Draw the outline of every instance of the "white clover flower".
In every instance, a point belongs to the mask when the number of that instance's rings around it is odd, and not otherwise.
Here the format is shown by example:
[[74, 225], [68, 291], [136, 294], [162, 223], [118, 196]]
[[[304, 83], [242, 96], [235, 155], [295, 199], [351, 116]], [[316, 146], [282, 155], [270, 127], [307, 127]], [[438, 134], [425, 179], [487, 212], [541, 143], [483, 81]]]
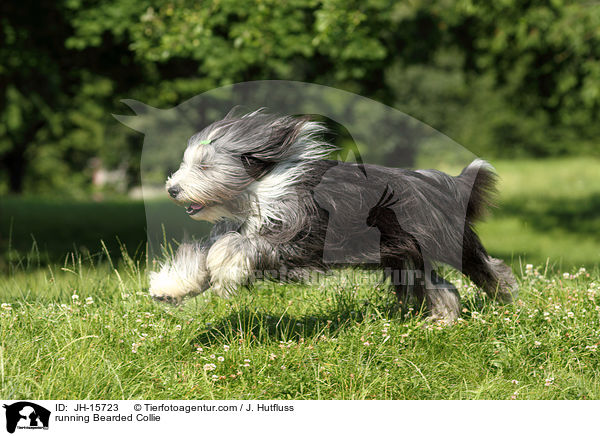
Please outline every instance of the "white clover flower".
[[87, 297], [86, 300], [86, 304], [89, 305], [93, 304], [94, 302], [93, 298], [91, 297]]
[[545, 386], [549, 386], [553, 384], [554, 382], [554, 378], [547, 378], [545, 381]]
[[3, 310], [5, 310], [10, 311], [12, 308], [11, 304], [7, 303], [2, 303], [0, 306]]
[[216, 369], [216, 365], [213, 363], [208, 363], [203, 366], [204, 371], [212, 371]]
[[178, 331], [182, 330], [182, 326], [180, 325], [176, 325], [175, 328], [175, 330], [179, 330]]
[[563, 278], [568, 279], [571, 277], [569, 273], [568, 272], [564, 272], [566, 273], [563, 273]]
[[229, 351], [230, 347], [229, 345], [224, 345], [223, 347], [225, 352]]
[[79, 297], [75, 292], [71, 297], [73, 301], [75, 301], [79, 299]]
[[217, 356], [217, 360], [220, 362], [223, 362], [225, 360], [223, 356], [219, 356], [218, 358]]

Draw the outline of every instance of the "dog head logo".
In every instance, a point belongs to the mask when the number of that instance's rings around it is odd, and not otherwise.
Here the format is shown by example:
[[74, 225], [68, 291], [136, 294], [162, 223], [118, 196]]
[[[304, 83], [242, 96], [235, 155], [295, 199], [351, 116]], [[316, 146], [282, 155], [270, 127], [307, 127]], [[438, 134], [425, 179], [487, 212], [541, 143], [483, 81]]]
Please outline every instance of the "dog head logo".
[[[169, 109], [158, 109], [134, 100], [124, 100], [136, 116], [115, 115], [115, 119], [145, 135], [140, 171], [145, 192], [163, 199], [171, 198], [175, 202], [168, 205], [154, 201], [145, 202], [150, 256], [164, 255], [166, 246], [172, 241], [209, 238], [210, 227], [202, 222], [219, 222], [224, 219], [256, 227], [263, 223], [282, 223], [277, 232], [282, 238], [299, 232], [296, 223], [304, 224], [297, 213], [305, 199], [296, 188], [296, 182], [314, 173], [311, 190], [314, 203], [329, 215], [321, 261], [325, 264], [376, 264], [381, 262], [381, 245], [393, 230], [414, 235], [411, 244], [415, 251], [436, 255], [446, 240], [426, 230], [437, 225], [448, 208], [457, 221], [454, 226], [462, 233], [467, 213], [468, 196], [460, 196], [460, 204], [448, 205], [446, 200], [453, 197], [451, 186], [444, 190], [446, 179], [440, 181], [436, 171], [417, 171], [403, 178], [399, 170], [392, 174], [363, 163], [369, 161], [391, 167], [410, 168], [418, 160], [436, 159], [436, 155], [451, 156], [457, 162], [471, 162], [475, 156], [455, 142], [426, 125], [405, 114], [369, 99], [343, 91], [317, 85], [282, 81], [261, 81], [237, 84], [209, 91]], [[318, 121], [324, 120], [343, 127], [347, 132], [339, 165], [314, 164], [329, 156], [329, 140], [320, 141], [324, 131]], [[452, 235], [455, 249], [443, 254], [452, 265], [462, 263], [462, 235]], [[414, 208], [409, 201], [419, 200], [423, 192], [430, 194], [431, 207]], [[475, 170], [462, 177], [460, 184], [467, 190], [473, 187]], [[256, 109], [269, 107], [268, 113]], [[268, 114], [282, 114], [279, 118]], [[356, 161], [353, 166], [343, 164]], [[352, 186], [360, 186], [359, 192]]]
[[17, 402], [10, 405], [4, 405], [6, 416], [6, 428], [9, 433], [14, 433], [16, 429], [48, 429], [51, 412], [43, 407], [31, 402], [26, 402]]

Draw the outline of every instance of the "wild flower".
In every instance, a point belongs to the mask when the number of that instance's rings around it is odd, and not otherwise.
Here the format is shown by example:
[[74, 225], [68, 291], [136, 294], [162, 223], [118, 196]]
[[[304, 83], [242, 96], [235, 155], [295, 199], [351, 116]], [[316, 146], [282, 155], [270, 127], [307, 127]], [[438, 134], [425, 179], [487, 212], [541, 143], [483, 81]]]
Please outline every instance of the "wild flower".
[[223, 347], [225, 352], [229, 351], [230, 347], [229, 345], [224, 345]]
[[94, 303], [94, 301], [92, 297], [87, 297], [86, 300], [86, 305], [90, 305]]
[[547, 378], [545, 381], [545, 386], [551, 386], [554, 382], [554, 378]]
[[12, 310], [12, 307], [10, 303], [2, 303], [0, 306], [3, 310], [9, 311]]
[[223, 362], [225, 360], [223, 356], [218, 356], [217, 359], [219, 362]]
[[216, 369], [216, 365], [213, 363], [208, 363], [203, 366], [204, 371], [212, 371]]

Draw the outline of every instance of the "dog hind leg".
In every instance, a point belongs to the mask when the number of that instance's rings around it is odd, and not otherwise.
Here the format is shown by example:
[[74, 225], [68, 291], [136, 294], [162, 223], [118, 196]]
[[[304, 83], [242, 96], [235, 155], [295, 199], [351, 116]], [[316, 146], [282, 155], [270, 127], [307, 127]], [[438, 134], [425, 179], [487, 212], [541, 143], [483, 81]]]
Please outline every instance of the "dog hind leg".
[[518, 294], [518, 286], [515, 278], [511, 270], [502, 260], [491, 257], [487, 253], [476, 234], [470, 229], [466, 229], [465, 234], [463, 250], [462, 272], [468, 276], [475, 284], [484, 290], [488, 296], [503, 303], [511, 303]]
[[442, 320], [449, 323], [455, 321], [460, 315], [461, 306], [459, 293], [455, 286], [441, 277], [432, 269], [430, 273], [425, 275], [425, 298], [429, 314], [428, 319], [434, 321]]
[[393, 287], [403, 315], [407, 313], [408, 307], [411, 300], [417, 307], [418, 311], [424, 303], [424, 287], [422, 281], [424, 277], [424, 272], [419, 266], [423, 262], [407, 258], [405, 259], [395, 259], [390, 262], [386, 262], [384, 270], [385, 277], [390, 279], [391, 284]]

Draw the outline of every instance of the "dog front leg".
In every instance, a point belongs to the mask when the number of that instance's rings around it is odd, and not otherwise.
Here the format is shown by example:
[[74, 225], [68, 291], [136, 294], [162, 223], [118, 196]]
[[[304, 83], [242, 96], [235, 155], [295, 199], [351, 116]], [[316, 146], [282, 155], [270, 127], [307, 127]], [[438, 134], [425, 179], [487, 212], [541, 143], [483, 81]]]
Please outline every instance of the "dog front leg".
[[273, 264], [275, 250], [263, 240], [255, 237], [249, 238], [236, 232], [229, 232], [218, 239], [211, 247], [207, 255], [206, 264], [211, 278], [212, 290], [221, 297], [230, 297], [241, 286], [247, 284], [255, 279], [255, 268], [259, 265], [267, 266]]
[[149, 293], [154, 299], [171, 303], [176, 304], [180, 303], [185, 296], [193, 296], [203, 292], [209, 287], [209, 275], [206, 266], [206, 259], [208, 246], [195, 243], [183, 243], [179, 247], [174, 257], [167, 260], [162, 266], [159, 272], [150, 272], [150, 286]]

